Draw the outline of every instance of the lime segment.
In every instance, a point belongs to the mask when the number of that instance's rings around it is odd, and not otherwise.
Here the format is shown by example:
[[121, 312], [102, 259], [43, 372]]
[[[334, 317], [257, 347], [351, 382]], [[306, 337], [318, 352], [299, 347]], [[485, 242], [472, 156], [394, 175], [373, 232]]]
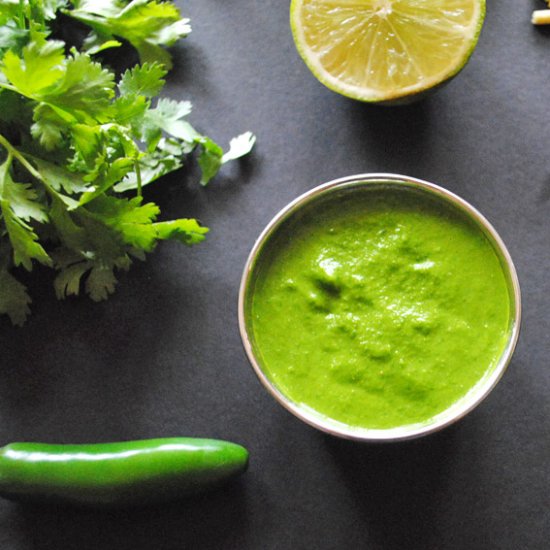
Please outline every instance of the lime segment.
[[420, 94], [442, 83], [458, 73], [468, 60], [475, 47], [485, 14], [485, 0], [291, 0], [291, 26], [297, 49], [312, 72], [326, 86], [339, 93], [357, 99], [370, 102], [387, 101]]

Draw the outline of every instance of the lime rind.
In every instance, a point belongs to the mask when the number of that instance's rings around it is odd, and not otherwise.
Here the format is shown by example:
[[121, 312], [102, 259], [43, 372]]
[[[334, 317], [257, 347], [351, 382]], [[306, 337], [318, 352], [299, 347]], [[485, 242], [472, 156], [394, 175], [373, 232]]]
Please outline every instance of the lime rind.
[[[419, 27], [430, 31], [432, 26], [435, 47], [449, 48], [449, 39], [446, 44], [438, 34], [438, 29], [443, 29], [460, 44], [453, 56], [434, 74], [425, 75], [426, 70], [421, 66], [423, 59], [418, 52], [419, 44], [425, 46], [430, 37], [415, 35], [414, 20], [407, 34], [407, 27], [393, 28], [384, 35], [383, 29], [369, 27], [353, 21], [355, 32], [363, 32], [357, 39], [354, 35], [345, 49], [337, 47], [330, 51], [331, 41], [345, 42], [349, 35], [341, 30], [352, 19], [329, 21], [339, 8], [362, 10], [366, 12], [375, 5], [379, 6], [397, 4], [406, 5], [407, 1], [399, 0], [308, 0], [292, 0], [290, 11], [291, 30], [298, 52], [310, 70], [320, 82], [333, 91], [359, 101], [386, 104], [402, 104], [417, 100], [449, 81], [464, 68], [476, 47], [485, 17], [486, 7], [485, 0], [457, 0], [455, 4], [470, 7], [472, 13], [466, 26], [456, 25], [452, 28], [441, 24], [441, 19], [427, 20], [434, 8], [433, 4], [422, 0], [410, 0], [411, 7], [427, 4], [423, 13], [407, 17], [421, 21]], [[404, 85], [390, 83], [352, 83], [344, 71], [335, 75], [340, 65], [353, 63], [356, 73], [358, 65], [368, 75], [372, 68], [369, 64], [389, 63], [379, 51], [391, 40], [399, 41], [402, 51], [409, 54], [404, 64], [407, 71], [416, 73], [418, 77], [415, 82]], [[324, 25], [321, 43], [312, 45], [308, 41], [304, 19], [322, 19], [315, 11], [319, 5], [332, 6], [332, 10], [319, 26]], [[333, 55], [331, 71], [326, 68], [328, 55]], [[425, 56], [431, 63], [435, 57], [433, 47], [430, 55]], [[389, 20], [388, 26], [396, 24], [390, 18], [378, 19], [383, 22]], [[368, 56], [360, 47], [368, 44]], [[395, 56], [395, 46], [390, 52]], [[443, 18], [449, 13], [446, 8]], [[328, 43], [328, 49], [322, 47]]]

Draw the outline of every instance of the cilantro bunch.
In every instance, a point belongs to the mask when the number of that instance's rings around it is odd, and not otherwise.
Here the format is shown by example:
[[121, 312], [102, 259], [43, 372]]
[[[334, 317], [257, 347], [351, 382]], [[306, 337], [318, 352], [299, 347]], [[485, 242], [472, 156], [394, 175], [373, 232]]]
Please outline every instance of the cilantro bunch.
[[[166, 48], [190, 32], [189, 20], [181, 17], [178, 8], [171, 3], [145, 0], [0, 0], [0, 314], [7, 314], [15, 325], [23, 324], [29, 312], [30, 297], [16, 273], [21, 269], [31, 270], [36, 262], [57, 270], [54, 289], [59, 299], [85, 291], [93, 300], [105, 300], [114, 290], [117, 270], [127, 270], [134, 258], [142, 259], [161, 241], [171, 239], [190, 245], [203, 241], [207, 229], [193, 219], [158, 221], [160, 207], [143, 201], [142, 188], [183, 165], [186, 157], [195, 150], [202, 175], [201, 184], [206, 184], [224, 163], [248, 153], [256, 140], [250, 131], [232, 140], [227, 152], [209, 138], [197, 132], [186, 119], [191, 110], [190, 102], [159, 98], [171, 60]], [[99, 53], [126, 43], [136, 49], [141, 62], [118, 77], [93, 56]], [[58, 17], [77, 22], [77, 28], [89, 31], [76, 47], [57, 38], [52, 31]]]

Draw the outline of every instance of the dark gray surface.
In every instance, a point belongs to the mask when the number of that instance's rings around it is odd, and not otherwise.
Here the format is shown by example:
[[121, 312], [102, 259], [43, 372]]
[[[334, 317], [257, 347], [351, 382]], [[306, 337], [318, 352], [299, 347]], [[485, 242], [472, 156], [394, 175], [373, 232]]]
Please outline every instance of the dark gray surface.
[[[251, 450], [250, 470], [238, 483], [221, 492], [162, 509], [108, 513], [28, 508], [0, 501], [0, 546], [1, 550], [236, 549], [547, 549], [550, 538], [550, 380], [549, 357], [550, 259], [550, 34], [530, 26], [531, 9], [544, 7], [543, 1], [488, 0], [487, 19], [478, 47], [469, 65], [450, 85], [422, 104], [393, 110], [368, 107], [340, 97], [318, 84], [297, 56], [289, 31], [287, 0], [189, 0], [182, 5], [195, 30], [175, 51], [177, 67], [165, 94], [194, 101], [194, 123], [222, 143], [248, 128], [258, 135], [257, 149], [247, 163], [225, 167], [222, 175], [206, 189], [199, 189], [193, 171], [184, 173], [148, 192], [172, 216], [197, 216], [212, 229], [207, 242], [191, 250], [171, 243], [161, 247], [147, 263], [135, 266], [122, 280], [116, 293], [107, 303], [94, 304], [85, 299], [56, 302], [48, 275], [28, 279], [35, 298], [30, 323], [19, 330], [0, 320], [0, 441], [25, 440], [81, 442], [182, 435], [219, 437], [241, 442]], [[519, 346], [507, 373], [487, 401], [457, 425], [429, 438], [404, 444], [363, 446], [329, 438], [298, 422], [274, 402], [259, 385], [242, 352], [236, 318], [236, 299], [242, 266], [257, 234], [276, 212], [298, 194], [336, 177], [375, 170], [402, 173], [440, 183], [473, 203], [495, 224], [515, 260], [523, 289], [524, 321]]]

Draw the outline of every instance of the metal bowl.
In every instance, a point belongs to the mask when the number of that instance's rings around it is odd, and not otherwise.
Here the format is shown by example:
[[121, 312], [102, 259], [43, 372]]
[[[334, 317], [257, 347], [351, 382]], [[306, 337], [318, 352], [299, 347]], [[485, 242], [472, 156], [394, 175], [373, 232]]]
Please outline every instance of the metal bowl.
[[[269, 223], [257, 239], [247, 260], [241, 280], [238, 307], [239, 328], [245, 351], [252, 366], [260, 381], [274, 398], [284, 407], [301, 420], [320, 430], [338, 437], [366, 442], [397, 441], [415, 438], [435, 432], [459, 420], [472, 410], [490, 393], [502, 376], [513, 354], [519, 335], [521, 316], [521, 298], [518, 278], [510, 255], [496, 231], [483, 215], [467, 202], [451, 192], [435, 184], [402, 175], [378, 173], [352, 176], [331, 181], [306, 192], [282, 209]], [[364, 190], [366, 186], [403, 187], [416, 189], [455, 207], [477, 225], [492, 245], [500, 261], [507, 283], [510, 299], [510, 311], [507, 344], [496, 367], [480, 381], [459, 401], [426, 423], [406, 425], [389, 429], [375, 429], [352, 427], [325, 416], [305, 406], [296, 404], [277, 388], [263, 370], [252, 332], [250, 317], [251, 299], [254, 285], [255, 267], [267, 244], [283, 223], [304, 207], [332, 193], [351, 192], [358, 189]]]

